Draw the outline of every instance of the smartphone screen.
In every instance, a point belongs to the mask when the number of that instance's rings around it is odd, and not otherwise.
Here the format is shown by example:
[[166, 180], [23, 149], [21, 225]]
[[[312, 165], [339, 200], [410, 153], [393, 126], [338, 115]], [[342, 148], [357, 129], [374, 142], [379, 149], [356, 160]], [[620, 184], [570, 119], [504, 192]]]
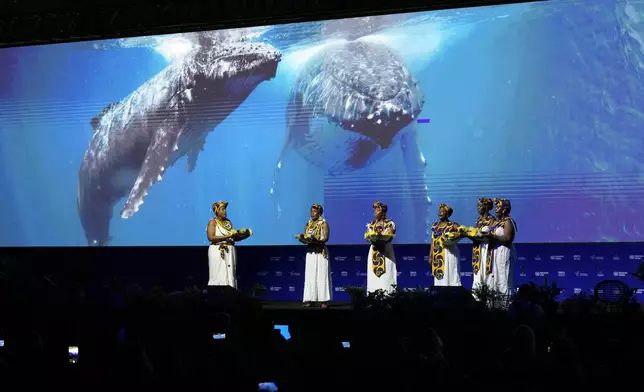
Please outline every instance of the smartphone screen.
[[289, 340], [291, 337], [288, 325], [275, 325], [274, 329], [279, 330], [281, 335], [285, 338], [283, 339]]
[[212, 335], [212, 336], [214, 340], [222, 340], [226, 339], [226, 334], [224, 333], [216, 333]]
[[264, 383], [259, 383], [259, 391], [266, 391], [273, 392], [277, 392], [278, 390], [277, 386], [272, 382], [262, 382]]
[[77, 346], [69, 346], [68, 351], [69, 362], [73, 364], [77, 363], [78, 361], [78, 359], [79, 351]]
[[350, 348], [350, 342], [342, 342], [343, 347], [346, 348]]

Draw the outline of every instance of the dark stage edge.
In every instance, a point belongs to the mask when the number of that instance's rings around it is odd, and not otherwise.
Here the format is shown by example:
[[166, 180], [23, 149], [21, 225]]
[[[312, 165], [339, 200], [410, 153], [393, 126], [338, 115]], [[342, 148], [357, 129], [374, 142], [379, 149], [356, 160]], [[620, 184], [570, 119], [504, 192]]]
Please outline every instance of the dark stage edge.
[[348, 302], [334, 302], [329, 304], [327, 308], [314, 307], [306, 308], [302, 307], [303, 303], [299, 301], [266, 301], [261, 303], [264, 310], [275, 325], [291, 325], [295, 323], [331, 323], [341, 325], [345, 325], [352, 322], [355, 312], [351, 311], [351, 308]]
[[351, 309], [349, 302], [333, 302], [329, 303], [327, 308], [325, 309], [318, 306], [312, 306], [308, 308], [303, 308], [303, 302], [293, 301], [262, 301], [262, 309], [269, 311], [291, 311], [314, 312], [340, 310], [346, 311]]

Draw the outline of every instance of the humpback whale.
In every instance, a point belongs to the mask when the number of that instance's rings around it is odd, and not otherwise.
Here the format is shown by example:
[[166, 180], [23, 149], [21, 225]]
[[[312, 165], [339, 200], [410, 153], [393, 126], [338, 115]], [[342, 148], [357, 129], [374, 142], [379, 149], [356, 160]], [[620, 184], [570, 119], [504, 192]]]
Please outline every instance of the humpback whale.
[[115, 204], [127, 194], [127, 199], [120, 212], [121, 218], [128, 218], [138, 211], [151, 186], [162, 179], [164, 172], [183, 156], [187, 156], [187, 171], [194, 170], [199, 152], [203, 149], [207, 135], [246, 99], [259, 84], [274, 77], [281, 58], [280, 52], [268, 44], [248, 42], [220, 43], [200, 38], [200, 44], [185, 56], [172, 62], [163, 70], [121, 101], [110, 104], [91, 120], [94, 133], [79, 170], [77, 201], [80, 220], [90, 246], [106, 245], [109, 240], [109, 226]]
[[[277, 205], [278, 218], [281, 212], [278, 195], [280, 174], [284, 168], [284, 159], [289, 151], [295, 151], [310, 164], [323, 168], [331, 175], [354, 171], [370, 165], [393, 148], [402, 148], [409, 186], [417, 217], [427, 217], [430, 201], [425, 183], [425, 161], [419, 149], [413, 122], [423, 108], [424, 96], [418, 81], [414, 79], [401, 59], [386, 45], [362, 39], [326, 45], [307, 61], [291, 88], [287, 111], [287, 135], [285, 144], [275, 170], [271, 192]], [[419, 219], [416, 238], [426, 238], [427, 224], [426, 219]]]

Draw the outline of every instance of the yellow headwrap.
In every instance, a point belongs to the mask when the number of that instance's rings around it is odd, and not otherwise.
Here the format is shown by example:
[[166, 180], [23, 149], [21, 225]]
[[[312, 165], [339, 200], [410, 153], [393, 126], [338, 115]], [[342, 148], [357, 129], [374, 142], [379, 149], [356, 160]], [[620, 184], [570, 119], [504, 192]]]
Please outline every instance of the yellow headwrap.
[[383, 213], [386, 214], [388, 210], [388, 208], [387, 204], [379, 202], [380, 201], [375, 201], [374, 203], [373, 201], [372, 208], [376, 209], [374, 208], [380, 207]]
[[218, 210], [222, 209], [227, 207], [229, 203], [224, 201], [219, 201], [212, 204], [212, 211], [216, 214]]
[[481, 205], [485, 207], [487, 213], [488, 212], [494, 207], [492, 199], [488, 198], [480, 198], [478, 201]]
[[453, 212], [453, 208], [446, 204], [439, 204], [438, 209], [445, 209], [447, 212], [448, 217], [452, 217], [451, 216]]
[[508, 213], [511, 209], [511, 204], [510, 200], [506, 199], [499, 198], [495, 198], [494, 201], [494, 203], [496, 207], [500, 207], [508, 210]]
[[323, 209], [322, 205], [316, 203], [311, 206], [311, 209], [315, 209], [319, 211], [320, 215], [324, 214], [323, 213]]

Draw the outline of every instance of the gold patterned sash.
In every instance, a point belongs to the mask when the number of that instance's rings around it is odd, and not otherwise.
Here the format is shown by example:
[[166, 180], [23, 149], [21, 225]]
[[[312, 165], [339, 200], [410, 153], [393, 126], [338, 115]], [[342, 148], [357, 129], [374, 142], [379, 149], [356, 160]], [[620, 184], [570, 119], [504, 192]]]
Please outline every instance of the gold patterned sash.
[[[473, 271], [476, 275], [480, 271], [481, 261], [481, 256], [482, 242], [476, 242], [473, 244], [472, 255], [472, 263]], [[480, 230], [482, 227], [488, 226], [492, 231], [495, 220], [491, 215], [487, 214], [486, 216], [478, 216], [476, 223], [476, 228]], [[493, 250], [491, 246], [488, 246], [485, 263], [486, 267], [485, 266], [486, 275], [491, 274], [492, 270], [492, 258]]]
[[444, 279], [445, 269], [445, 242], [447, 239], [447, 235], [449, 232], [458, 230], [458, 225], [455, 223], [450, 221], [444, 224], [439, 222], [433, 224], [431, 229], [432, 233], [432, 241], [433, 253], [431, 256], [431, 263], [432, 275], [438, 280]]
[[372, 251], [371, 249], [372, 259], [372, 270], [376, 277], [380, 278], [381, 276], [385, 274], [386, 270], [386, 259], [384, 253], [380, 251], [377, 247], [372, 245]]
[[[322, 225], [324, 221], [323, 219], [319, 219], [315, 221], [310, 220], [306, 227], [305, 232], [305, 237], [310, 238], [316, 241], [320, 242], [322, 237]], [[327, 250], [325, 244], [311, 244], [307, 244], [307, 249], [311, 250], [317, 253], [321, 253], [324, 258], [328, 258]]]
[[[221, 221], [218, 219], [216, 219], [216, 223], [220, 230], [223, 235], [231, 235], [234, 231], [232, 224], [230, 220]], [[224, 242], [217, 244], [219, 247], [220, 257], [224, 260], [226, 253], [230, 253], [230, 250], [232, 246], [231, 244]]]
[[[373, 272], [375, 276], [379, 278], [386, 273], [386, 258], [382, 250], [378, 247], [372, 244], [371, 249], [371, 267]], [[387, 219], [388, 220], [376, 222], [372, 222], [367, 225], [367, 229], [368, 233], [382, 233], [388, 231], [395, 231], [393, 224], [391, 220]]]

